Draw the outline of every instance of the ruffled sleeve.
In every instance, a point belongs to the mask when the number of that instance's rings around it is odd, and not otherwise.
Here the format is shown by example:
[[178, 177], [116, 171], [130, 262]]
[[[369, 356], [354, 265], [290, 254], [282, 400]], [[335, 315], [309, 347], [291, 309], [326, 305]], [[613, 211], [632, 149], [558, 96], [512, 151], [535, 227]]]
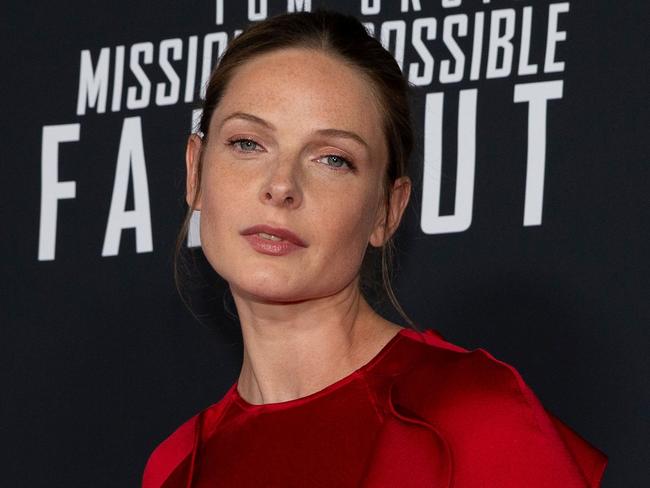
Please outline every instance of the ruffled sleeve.
[[[545, 410], [538, 399], [516, 370], [480, 349], [470, 352], [444, 342], [439, 335], [432, 332], [418, 333], [422, 342], [435, 346], [422, 355], [425, 359], [408, 374], [395, 379], [391, 401], [394, 411], [409, 412], [412, 421], [423, 423], [435, 434], [435, 441], [423, 443], [424, 449], [429, 450], [433, 445], [442, 446], [430, 462], [430, 471], [437, 474], [440, 470], [440, 458], [447, 457], [445, 464], [450, 471], [450, 482], [437, 475], [436, 483], [418, 486], [453, 486], [457, 488], [481, 487], [518, 488], [590, 488], [599, 486], [607, 461], [606, 456]], [[392, 441], [396, 446], [407, 441], [405, 431]], [[409, 476], [409, 469], [403, 469], [402, 476]]]

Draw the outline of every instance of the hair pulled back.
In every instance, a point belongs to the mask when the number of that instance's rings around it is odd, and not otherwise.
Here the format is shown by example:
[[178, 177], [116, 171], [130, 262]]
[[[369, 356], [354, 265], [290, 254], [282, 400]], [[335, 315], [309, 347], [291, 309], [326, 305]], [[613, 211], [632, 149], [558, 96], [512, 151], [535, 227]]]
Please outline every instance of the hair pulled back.
[[[336, 58], [359, 71], [368, 81], [383, 120], [383, 128], [388, 150], [388, 162], [382, 185], [384, 204], [388, 206], [393, 182], [400, 177], [407, 175], [407, 164], [413, 148], [414, 138], [408, 99], [409, 85], [394, 57], [366, 29], [355, 17], [336, 12], [320, 9], [313, 12], [304, 12], [280, 14], [251, 25], [238, 36], [231, 40], [211, 73], [206, 89], [198, 129], [203, 139], [202, 148], [206, 144], [212, 117], [238, 67], [260, 55], [284, 48], [304, 48], [318, 50]], [[372, 292], [379, 296], [376, 275], [379, 267], [384, 291], [395, 309], [410, 326], [415, 327], [398, 302], [391, 286], [392, 262], [395, 250], [392, 235], [380, 249], [380, 267], [378, 263], [377, 248], [368, 246], [360, 271], [360, 286], [362, 292]], [[177, 239], [174, 260], [175, 280], [180, 293], [178, 261], [188, 233], [191, 216], [200, 194], [200, 184], [203, 158], [199, 157], [195, 198], [187, 212]]]

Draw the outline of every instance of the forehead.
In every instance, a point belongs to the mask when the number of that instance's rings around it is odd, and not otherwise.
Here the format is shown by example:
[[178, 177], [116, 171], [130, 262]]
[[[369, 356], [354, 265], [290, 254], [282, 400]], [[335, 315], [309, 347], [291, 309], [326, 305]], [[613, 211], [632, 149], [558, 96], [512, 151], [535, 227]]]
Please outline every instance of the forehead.
[[245, 110], [261, 117], [276, 125], [308, 129], [336, 128], [357, 131], [367, 140], [383, 140], [382, 122], [380, 112], [370, 80], [358, 69], [329, 54], [317, 50], [302, 48], [289, 48], [273, 51], [256, 57], [237, 68], [214, 115], [218, 117], [237, 110]]

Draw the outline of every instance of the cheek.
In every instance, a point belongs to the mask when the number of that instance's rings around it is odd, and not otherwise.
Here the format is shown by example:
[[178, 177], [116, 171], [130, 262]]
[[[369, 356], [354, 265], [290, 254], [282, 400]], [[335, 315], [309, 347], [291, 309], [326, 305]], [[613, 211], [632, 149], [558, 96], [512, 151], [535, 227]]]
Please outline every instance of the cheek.
[[201, 186], [202, 190], [201, 205], [201, 219], [205, 218], [211, 225], [217, 225], [221, 228], [228, 224], [232, 226], [237, 225], [235, 217], [240, 216], [247, 207], [246, 203], [250, 198], [250, 192], [244, 193], [250, 186], [250, 180], [246, 174], [240, 174], [231, 167], [225, 155], [215, 152], [207, 155], [202, 174]]
[[246, 196], [236, 189], [242, 188], [241, 184], [230, 181], [229, 177], [214, 171], [209, 170], [204, 172], [201, 184], [202, 188], [200, 222], [200, 233], [202, 248], [206, 257], [216, 272], [226, 279], [230, 278], [226, 264], [233, 257], [228, 254], [238, 243], [233, 241], [238, 234], [239, 225], [246, 221], [244, 217], [244, 211], [246, 207], [244, 200]]
[[337, 203], [318, 209], [315, 213], [323, 217], [313, 220], [316, 222], [321, 221], [321, 228], [318, 233], [327, 244], [326, 248], [332, 261], [345, 261], [345, 265], [349, 266], [362, 259], [368, 244], [368, 240], [373, 228], [375, 213], [375, 200], [366, 193], [349, 191], [346, 199], [341, 198], [344, 193], [339, 193], [331, 198], [339, 199]]
[[230, 207], [237, 204], [233, 200], [237, 196], [230, 189], [232, 185], [228, 185], [224, 179], [210, 171], [204, 174], [202, 185], [201, 218], [202, 226], [207, 223], [206, 227], [219, 226], [227, 222], [227, 214], [232, 211]]

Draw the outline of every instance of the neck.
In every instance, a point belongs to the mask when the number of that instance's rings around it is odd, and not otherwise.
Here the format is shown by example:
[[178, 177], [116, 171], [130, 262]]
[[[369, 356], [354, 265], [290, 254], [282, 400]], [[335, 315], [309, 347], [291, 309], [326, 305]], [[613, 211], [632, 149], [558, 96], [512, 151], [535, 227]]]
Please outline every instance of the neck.
[[402, 328], [376, 314], [362, 296], [356, 284], [328, 297], [294, 303], [270, 304], [251, 301], [233, 289], [233, 294], [239, 315], [244, 343], [244, 356], [237, 387], [239, 394], [248, 402], [254, 404], [274, 403], [300, 398], [320, 390], [353, 372], [371, 359]]

